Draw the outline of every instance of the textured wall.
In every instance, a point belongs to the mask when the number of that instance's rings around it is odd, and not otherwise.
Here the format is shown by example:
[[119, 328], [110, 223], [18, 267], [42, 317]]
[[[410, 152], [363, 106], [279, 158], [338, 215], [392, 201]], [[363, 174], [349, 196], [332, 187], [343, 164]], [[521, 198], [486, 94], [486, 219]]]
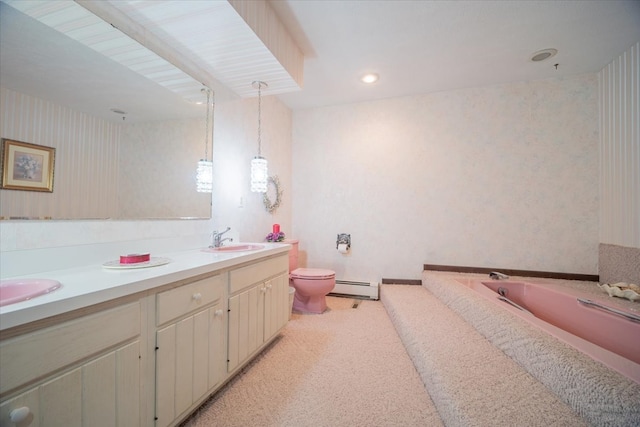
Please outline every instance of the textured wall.
[[630, 247], [640, 248], [640, 41], [608, 65], [598, 74], [600, 90], [600, 124], [601, 128], [600, 145], [600, 215], [601, 219], [600, 234], [600, 242]]
[[[333, 268], [341, 280], [379, 280], [383, 278], [419, 278], [422, 263], [496, 267], [592, 274], [597, 272], [598, 240], [598, 130], [597, 75], [590, 75], [444, 92], [294, 112], [293, 125], [294, 233], [300, 240], [301, 259], [310, 267]], [[352, 233], [352, 253], [343, 256], [335, 250], [336, 233]]]
[[[195, 187], [195, 174], [197, 161], [205, 156], [205, 126], [204, 119], [185, 119], [154, 122], [122, 124], [120, 158], [119, 156], [120, 178], [118, 195], [119, 205], [119, 218], [171, 218], [190, 217], [209, 218], [211, 214], [211, 195], [206, 193], [197, 193]], [[209, 141], [208, 159], [211, 160], [211, 150]]]
[[[262, 131], [262, 155], [268, 160], [268, 171], [270, 176], [278, 176], [283, 192], [281, 206], [272, 215], [264, 209], [262, 194], [250, 192], [250, 163], [252, 158], [258, 154], [258, 107], [257, 98], [235, 100], [216, 105], [216, 123], [213, 154], [214, 168], [213, 219], [216, 226], [223, 229], [230, 226], [242, 241], [262, 241], [271, 230], [273, 223], [279, 223], [288, 238], [291, 234], [292, 211], [291, 144], [292, 112], [274, 96], [265, 96], [263, 92], [261, 125]], [[275, 201], [275, 190], [271, 186], [268, 193], [271, 201]]]

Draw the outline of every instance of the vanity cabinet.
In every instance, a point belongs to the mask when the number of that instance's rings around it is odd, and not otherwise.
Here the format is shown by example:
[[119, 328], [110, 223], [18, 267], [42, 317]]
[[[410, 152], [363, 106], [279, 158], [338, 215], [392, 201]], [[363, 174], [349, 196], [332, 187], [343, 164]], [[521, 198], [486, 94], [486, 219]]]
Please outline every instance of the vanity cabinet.
[[224, 288], [226, 283], [227, 273], [210, 277], [157, 294], [156, 299], [157, 320], [156, 345], [156, 426], [169, 426], [200, 403], [223, 380], [226, 373], [224, 368], [226, 359], [225, 344], [225, 323]]
[[284, 255], [231, 271], [229, 281], [229, 306], [227, 364], [227, 372], [231, 373], [237, 369], [261, 348], [268, 343], [287, 322], [289, 317], [288, 294], [288, 258]]
[[[0, 425], [13, 426], [131, 426], [140, 424], [141, 388], [141, 302], [133, 302], [119, 307], [84, 316], [11, 338], [0, 341], [0, 359], [2, 363], [0, 374], [0, 395], [4, 401], [0, 405]], [[16, 423], [11, 422], [11, 413], [15, 410], [21, 411], [24, 416], [24, 421]], [[13, 396], [6, 400], [4, 396]]]
[[[137, 426], [154, 427], [174, 426], [182, 421], [272, 340], [289, 319], [288, 258], [285, 252], [273, 256], [211, 270], [124, 296], [7, 329], [0, 334], [0, 426], [63, 427]], [[16, 423], [11, 421], [11, 412], [24, 420]]]

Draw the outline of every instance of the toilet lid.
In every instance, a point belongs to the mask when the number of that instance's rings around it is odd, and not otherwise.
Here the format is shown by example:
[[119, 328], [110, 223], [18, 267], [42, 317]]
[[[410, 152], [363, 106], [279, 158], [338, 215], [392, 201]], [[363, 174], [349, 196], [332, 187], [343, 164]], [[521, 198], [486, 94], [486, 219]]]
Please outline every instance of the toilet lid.
[[308, 279], [327, 279], [335, 277], [335, 272], [331, 270], [325, 269], [303, 268], [297, 268], [291, 272], [291, 277], [297, 278]]

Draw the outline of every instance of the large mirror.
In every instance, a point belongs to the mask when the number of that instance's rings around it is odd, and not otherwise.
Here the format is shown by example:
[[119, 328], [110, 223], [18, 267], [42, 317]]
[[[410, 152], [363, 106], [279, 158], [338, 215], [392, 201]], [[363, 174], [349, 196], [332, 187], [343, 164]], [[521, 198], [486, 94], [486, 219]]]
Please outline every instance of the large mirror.
[[[91, 34], [79, 35], [94, 45], [90, 48], [76, 36], [88, 28], [72, 23], [62, 24], [65, 33], [55, 29], [56, 17], [51, 16], [46, 24], [19, 9], [18, 2], [0, 2], [0, 78], [1, 94], [0, 129], [2, 138], [55, 149], [53, 192], [6, 189], [0, 190], [0, 218], [5, 219], [106, 219], [193, 218], [211, 218], [211, 194], [196, 192], [195, 177], [197, 162], [207, 154], [210, 161], [212, 123], [207, 124], [208, 107], [203, 86], [182, 72], [167, 72], [167, 63], [130, 39], [125, 43], [106, 36], [90, 25]], [[89, 13], [74, 2], [58, 2], [76, 8], [74, 12]], [[49, 2], [23, 2], [42, 5]]]

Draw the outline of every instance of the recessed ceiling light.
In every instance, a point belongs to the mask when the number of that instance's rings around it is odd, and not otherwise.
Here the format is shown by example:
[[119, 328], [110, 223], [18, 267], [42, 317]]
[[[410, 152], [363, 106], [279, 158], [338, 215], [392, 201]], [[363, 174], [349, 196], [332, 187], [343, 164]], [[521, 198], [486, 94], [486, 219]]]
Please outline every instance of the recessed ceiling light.
[[556, 55], [558, 51], [556, 50], [558, 49], [550, 48], [549, 49], [545, 49], [535, 52], [531, 57], [531, 61], [536, 62], [538, 62], [543, 61]]
[[366, 74], [361, 77], [361, 81], [365, 83], [370, 84], [375, 83], [379, 78], [379, 76], [377, 74], [373, 73], [369, 73], [367, 74]]

